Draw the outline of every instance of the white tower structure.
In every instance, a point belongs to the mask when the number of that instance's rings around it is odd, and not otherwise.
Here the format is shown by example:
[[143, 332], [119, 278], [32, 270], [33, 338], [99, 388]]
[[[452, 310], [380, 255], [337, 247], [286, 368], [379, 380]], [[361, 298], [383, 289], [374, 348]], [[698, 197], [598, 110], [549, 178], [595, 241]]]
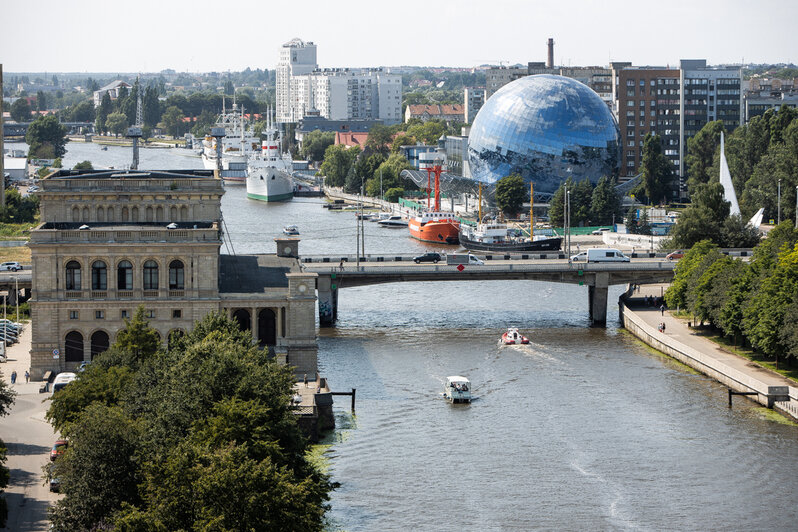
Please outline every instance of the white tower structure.
[[295, 116], [291, 81], [292, 77], [313, 72], [318, 67], [316, 56], [316, 45], [311, 42], [306, 42], [296, 38], [284, 44], [280, 49], [280, 56], [276, 71], [276, 119], [278, 123], [287, 122], [296, 122], [303, 116]]

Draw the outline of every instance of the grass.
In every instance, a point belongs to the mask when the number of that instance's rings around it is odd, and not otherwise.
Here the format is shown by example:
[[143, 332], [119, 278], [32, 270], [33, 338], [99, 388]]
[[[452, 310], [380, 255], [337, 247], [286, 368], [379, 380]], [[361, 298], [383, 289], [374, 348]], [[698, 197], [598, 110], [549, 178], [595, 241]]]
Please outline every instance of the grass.
[[16, 261], [22, 264], [31, 264], [31, 249], [27, 246], [18, 246], [16, 247], [0, 247], [0, 262]]
[[18, 223], [0, 223], [0, 240], [29, 240], [29, 229], [39, 224], [37, 220], [32, 222]]
[[716, 331], [706, 330], [699, 333], [702, 336], [715, 343], [727, 351], [751, 361], [765, 368], [775, 372], [793, 381], [798, 385], [798, 368], [793, 367], [785, 368], [783, 362], [777, 370], [776, 365], [776, 361], [757, 351], [749, 347], [735, 346], [732, 340], [722, 335]]

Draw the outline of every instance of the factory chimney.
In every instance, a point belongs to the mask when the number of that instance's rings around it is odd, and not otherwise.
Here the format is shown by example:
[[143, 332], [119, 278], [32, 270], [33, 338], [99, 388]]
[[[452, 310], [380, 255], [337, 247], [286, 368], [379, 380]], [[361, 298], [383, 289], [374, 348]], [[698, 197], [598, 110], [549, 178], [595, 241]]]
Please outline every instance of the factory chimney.
[[548, 41], [548, 55], [547, 68], [553, 68], [554, 66], [554, 42], [553, 38], [549, 38]]

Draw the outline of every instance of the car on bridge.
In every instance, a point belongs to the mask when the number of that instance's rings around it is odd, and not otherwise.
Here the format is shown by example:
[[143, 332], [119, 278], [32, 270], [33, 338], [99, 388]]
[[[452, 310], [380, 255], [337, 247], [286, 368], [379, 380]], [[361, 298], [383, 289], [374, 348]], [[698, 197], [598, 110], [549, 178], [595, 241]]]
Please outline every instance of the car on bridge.
[[436, 264], [443, 259], [442, 254], [435, 252], [430, 252], [414, 257], [413, 260], [416, 264], [423, 262], [431, 262]]
[[0, 263], [0, 271], [19, 271], [23, 269], [22, 265], [18, 262], [14, 261], [9, 261], [11, 262], [6, 262]]
[[684, 251], [682, 250], [677, 250], [670, 253], [666, 256], [666, 259], [670, 261], [677, 260], [678, 260], [684, 257]]

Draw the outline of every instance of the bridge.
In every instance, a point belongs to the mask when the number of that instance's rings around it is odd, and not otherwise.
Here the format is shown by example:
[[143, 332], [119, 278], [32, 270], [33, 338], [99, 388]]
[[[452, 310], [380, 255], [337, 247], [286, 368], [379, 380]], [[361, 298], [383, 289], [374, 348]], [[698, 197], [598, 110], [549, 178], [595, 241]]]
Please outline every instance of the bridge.
[[15, 305], [20, 295], [20, 291], [24, 291], [22, 297], [23, 301], [30, 297], [32, 286], [32, 272], [27, 265], [27, 269], [17, 272], [6, 271], [0, 272], [0, 292], [6, 292], [8, 305]]
[[318, 273], [317, 287], [320, 326], [333, 327], [337, 319], [338, 307], [338, 289], [384, 283], [407, 282], [518, 280], [532, 280], [575, 284], [588, 286], [588, 306], [591, 323], [596, 326], [606, 325], [608, 286], [633, 283], [640, 284], [671, 282], [676, 263], [654, 257], [635, 259], [630, 262], [596, 263], [571, 262], [556, 254], [551, 254], [552, 258], [518, 258], [508, 255], [494, 255], [483, 265], [469, 265], [461, 267], [443, 264], [414, 264], [410, 256], [369, 257], [369, 262], [362, 259], [359, 264], [353, 264], [347, 256], [343, 263], [339, 257], [320, 257], [309, 260], [303, 258], [303, 270]]

